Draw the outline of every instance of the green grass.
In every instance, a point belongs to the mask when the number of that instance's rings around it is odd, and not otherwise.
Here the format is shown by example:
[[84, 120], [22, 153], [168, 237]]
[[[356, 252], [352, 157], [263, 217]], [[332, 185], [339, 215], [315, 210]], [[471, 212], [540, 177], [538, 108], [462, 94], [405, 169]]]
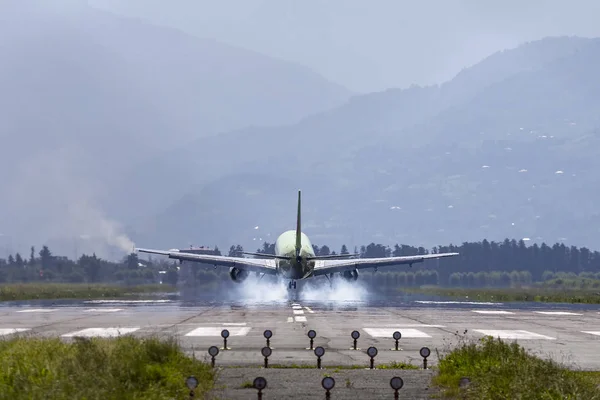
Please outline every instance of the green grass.
[[67, 344], [59, 339], [47, 339], [24, 337], [19, 337], [8, 340], [0, 340], [0, 399], [14, 400], [27, 399], [83, 399], [87, 400], [126, 399], [160, 399], [187, 398], [189, 391], [185, 385], [185, 377], [193, 375], [200, 381], [196, 393], [196, 398], [201, 398], [213, 387], [215, 376], [210, 365], [186, 356], [173, 339], [164, 341], [154, 338], [140, 339], [127, 336], [111, 339], [79, 339]]
[[[490, 337], [485, 337], [476, 342], [461, 341], [460, 345], [443, 357], [438, 354], [439, 362], [437, 368], [439, 372], [434, 378], [434, 384], [442, 388], [444, 398], [479, 399], [483, 400], [500, 399], [574, 399], [589, 400], [600, 399], [600, 391], [597, 387], [599, 374], [570, 370], [553, 361], [539, 358], [528, 353], [518, 343], [509, 343]], [[470, 379], [470, 384], [464, 388], [459, 387], [460, 380], [465, 377]]]
[[0, 285], [0, 301], [28, 300], [45, 299], [93, 299], [116, 298], [130, 298], [134, 297], [138, 298], [154, 292], [172, 292], [176, 290], [173, 286], [163, 284], [130, 286], [125, 286], [106, 284], [80, 284], [58, 283], [24, 283], [22, 284], [4, 284]]
[[452, 298], [473, 301], [514, 302], [541, 302], [595, 304], [600, 304], [600, 290], [594, 290], [588, 289], [584, 290], [534, 287], [530, 288], [454, 288], [429, 287], [425, 288], [412, 288], [402, 289], [406, 292], [449, 297]]

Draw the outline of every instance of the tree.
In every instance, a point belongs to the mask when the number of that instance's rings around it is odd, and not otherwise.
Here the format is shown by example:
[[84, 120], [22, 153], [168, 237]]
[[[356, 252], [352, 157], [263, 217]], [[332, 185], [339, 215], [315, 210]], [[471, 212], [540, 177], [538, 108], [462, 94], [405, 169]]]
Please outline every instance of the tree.
[[340, 254], [345, 255], [345, 254], [349, 254], [349, 252], [345, 244], [343, 244], [341, 248]]
[[30, 256], [29, 263], [31, 265], [35, 264], [35, 250], [34, 246], [31, 246]]
[[127, 269], [131, 270], [135, 270], [138, 269], [139, 265], [139, 259], [137, 254], [135, 253], [131, 253], [126, 257], [126, 261]]
[[231, 257], [243, 257], [243, 248], [241, 245], [237, 245], [237, 246], [232, 245], [229, 250], [228, 256]]
[[319, 255], [322, 256], [326, 256], [330, 255], [330, 250], [328, 246], [324, 245], [320, 248], [319, 253]]
[[18, 252], [15, 257], [15, 264], [19, 267], [23, 267], [24, 265], [24, 261], [22, 257]]
[[11, 264], [11, 266], [15, 264], [15, 260], [12, 254], [10, 256], [9, 254], [8, 260], [9, 261], [7, 261], [10, 266]]
[[42, 267], [42, 269], [49, 269], [51, 266], [53, 256], [48, 247], [49, 246], [43, 246], [42, 250], [39, 253], [41, 261]]

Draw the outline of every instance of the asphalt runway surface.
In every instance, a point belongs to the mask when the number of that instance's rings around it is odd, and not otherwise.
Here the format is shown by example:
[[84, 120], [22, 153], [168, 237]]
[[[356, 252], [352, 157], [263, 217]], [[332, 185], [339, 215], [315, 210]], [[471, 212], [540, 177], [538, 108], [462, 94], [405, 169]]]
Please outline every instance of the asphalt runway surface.
[[[304, 398], [325, 396], [320, 384], [325, 371], [335, 377], [338, 395], [367, 389], [370, 397], [379, 393], [370, 386], [377, 384], [382, 396], [390, 396], [389, 379], [395, 375], [402, 376], [406, 383], [401, 391], [406, 396], [413, 389], [412, 398], [428, 398], [430, 371], [377, 370], [378, 379], [372, 380], [375, 372], [368, 370], [370, 359], [365, 350], [372, 345], [378, 349], [373, 366], [400, 361], [424, 366], [419, 351], [424, 345], [431, 349], [428, 366], [437, 364], [437, 352], [445, 353], [462, 338], [475, 339], [488, 335], [516, 341], [536, 354], [562, 362], [574, 368], [600, 371], [600, 314], [598, 306], [585, 306], [530, 303], [487, 303], [419, 300], [415, 301], [286, 301], [185, 302], [174, 300], [141, 301], [85, 301], [4, 303], [0, 308], [0, 336], [27, 335], [58, 337], [69, 340], [76, 336], [93, 336], [108, 337], [118, 335], [177, 337], [185, 351], [210, 362], [207, 349], [214, 345], [221, 349], [215, 360], [217, 367], [245, 367], [241, 368], [224, 368], [220, 373], [218, 393], [226, 398], [246, 398], [257, 395], [255, 389], [241, 389], [242, 385], [260, 375], [275, 374], [275, 369], [265, 370], [261, 349], [266, 346], [264, 330], [271, 330], [270, 346], [273, 352], [268, 360], [270, 366], [314, 365], [315, 369], [281, 369], [279, 378], [269, 384], [270, 393], [278, 398], [294, 397], [309, 382], [310, 391], [302, 393]], [[323, 370], [316, 370], [317, 360], [306, 333], [312, 329], [316, 331], [313, 347], [322, 346], [325, 350], [322, 360]], [[351, 335], [353, 329], [360, 333], [355, 351]], [[220, 333], [225, 329], [229, 331], [226, 351]], [[358, 370], [336, 370], [338, 366], [365, 366]], [[400, 331], [399, 350], [395, 351], [394, 331]], [[286, 381], [293, 382], [284, 388]]]

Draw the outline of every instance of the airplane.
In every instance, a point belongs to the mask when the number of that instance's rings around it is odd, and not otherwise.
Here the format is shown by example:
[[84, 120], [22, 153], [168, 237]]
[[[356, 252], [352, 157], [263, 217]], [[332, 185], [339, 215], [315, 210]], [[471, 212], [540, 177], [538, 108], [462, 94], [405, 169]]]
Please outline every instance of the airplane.
[[358, 277], [358, 271], [362, 269], [398, 265], [412, 265], [426, 260], [460, 255], [457, 253], [446, 253], [406, 256], [375, 258], [356, 258], [360, 254], [342, 254], [322, 256], [316, 256], [309, 238], [301, 230], [301, 191], [298, 191], [297, 215], [296, 230], [289, 230], [282, 233], [275, 242], [275, 254], [270, 254], [243, 252], [244, 254], [263, 258], [247, 258], [187, 253], [178, 249], [168, 250], [158, 250], [137, 248], [137, 252], [165, 255], [172, 259], [195, 262], [230, 268], [230, 277], [235, 282], [240, 283], [247, 279], [251, 271], [261, 274], [261, 278], [265, 275], [277, 275], [289, 280], [287, 289], [297, 289], [297, 281], [320, 276], [325, 276], [329, 281], [331, 286], [334, 274], [338, 274], [347, 281], [356, 281]]

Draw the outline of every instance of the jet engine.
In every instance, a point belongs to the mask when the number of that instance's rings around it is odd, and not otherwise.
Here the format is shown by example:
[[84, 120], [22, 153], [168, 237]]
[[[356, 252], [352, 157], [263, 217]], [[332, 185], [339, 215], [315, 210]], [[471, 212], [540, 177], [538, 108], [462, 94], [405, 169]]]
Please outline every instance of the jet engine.
[[241, 269], [234, 267], [233, 266], [230, 270], [230, 276], [233, 281], [237, 283], [241, 283], [242, 282], [249, 276], [249, 272], [246, 270]]
[[348, 270], [341, 273], [342, 276], [345, 280], [350, 281], [356, 281], [358, 278], [358, 270], [356, 269], [352, 270]]

